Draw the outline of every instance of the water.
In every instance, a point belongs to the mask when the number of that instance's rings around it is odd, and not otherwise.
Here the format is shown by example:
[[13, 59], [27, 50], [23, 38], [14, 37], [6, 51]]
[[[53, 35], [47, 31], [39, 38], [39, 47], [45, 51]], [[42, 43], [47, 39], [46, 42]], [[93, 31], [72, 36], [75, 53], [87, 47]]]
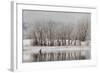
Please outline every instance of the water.
[[68, 47], [65, 46], [61, 47], [35, 47], [31, 46], [33, 47], [25, 47], [23, 50], [23, 62], [34, 62], [49, 61], [55, 61], [70, 60], [83, 60], [90, 59], [90, 47], [70, 47], [72, 46]]

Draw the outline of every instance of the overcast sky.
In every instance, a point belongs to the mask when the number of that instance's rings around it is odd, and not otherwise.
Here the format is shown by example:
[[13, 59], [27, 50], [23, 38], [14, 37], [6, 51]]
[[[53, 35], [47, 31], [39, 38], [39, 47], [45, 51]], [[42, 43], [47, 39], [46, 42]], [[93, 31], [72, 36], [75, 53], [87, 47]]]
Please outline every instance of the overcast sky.
[[32, 24], [37, 21], [41, 20], [45, 21], [50, 20], [62, 22], [66, 23], [70, 22], [76, 24], [77, 24], [77, 22], [81, 19], [86, 19], [87, 21], [87, 18], [89, 23], [90, 21], [90, 14], [88, 13], [82, 13], [68, 12], [56, 12], [46, 11], [42, 11], [28, 10], [23, 10], [23, 23]]

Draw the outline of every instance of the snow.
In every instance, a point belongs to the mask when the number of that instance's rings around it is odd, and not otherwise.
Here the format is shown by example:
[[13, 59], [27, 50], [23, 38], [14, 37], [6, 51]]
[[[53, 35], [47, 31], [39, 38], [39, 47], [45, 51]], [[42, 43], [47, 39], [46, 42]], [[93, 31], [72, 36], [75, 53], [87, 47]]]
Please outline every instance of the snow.
[[23, 41], [23, 45], [26, 46], [31, 46], [32, 42], [32, 39], [24, 39]]

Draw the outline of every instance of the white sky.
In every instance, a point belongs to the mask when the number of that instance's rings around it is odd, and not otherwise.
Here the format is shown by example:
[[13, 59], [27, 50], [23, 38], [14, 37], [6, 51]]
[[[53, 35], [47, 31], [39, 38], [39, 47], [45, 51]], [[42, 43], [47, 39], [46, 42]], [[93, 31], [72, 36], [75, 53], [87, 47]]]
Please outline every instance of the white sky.
[[90, 13], [81, 13], [67, 12], [57, 12], [43, 11], [38, 11], [32, 10], [34, 11], [30, 10], [23, 10], [23, 23], [25, 23], [29, 24], [27, 23], [32, 24], [37, 21], [42, 20], [47, 21], [45, 20], [50, 20], [62, 22], [66, 23], [70, 22], [76, 24], [77, 24], [78, 21], [83, 18], [84, 19], [88, 19], [88, 22], [90, 22]]

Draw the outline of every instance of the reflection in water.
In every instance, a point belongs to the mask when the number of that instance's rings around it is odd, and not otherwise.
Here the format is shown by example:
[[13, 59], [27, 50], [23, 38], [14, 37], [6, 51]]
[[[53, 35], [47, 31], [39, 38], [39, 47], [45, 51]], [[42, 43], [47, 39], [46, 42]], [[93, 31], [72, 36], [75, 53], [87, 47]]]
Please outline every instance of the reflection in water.
[[67, 51], [69, 50], [65, 51], [53, 52], [42, 52], [42, 50], [38, 50], [40, 51], [37, 53], [33, 53], [27, 54], [29, 53], [25, 54], [27, 53], [23, 54], [23, 62], [35, 62], [48, 61], [57, 61], [70, 60], [83, 60], [90, 59], [90, 50], [71, 50]]

